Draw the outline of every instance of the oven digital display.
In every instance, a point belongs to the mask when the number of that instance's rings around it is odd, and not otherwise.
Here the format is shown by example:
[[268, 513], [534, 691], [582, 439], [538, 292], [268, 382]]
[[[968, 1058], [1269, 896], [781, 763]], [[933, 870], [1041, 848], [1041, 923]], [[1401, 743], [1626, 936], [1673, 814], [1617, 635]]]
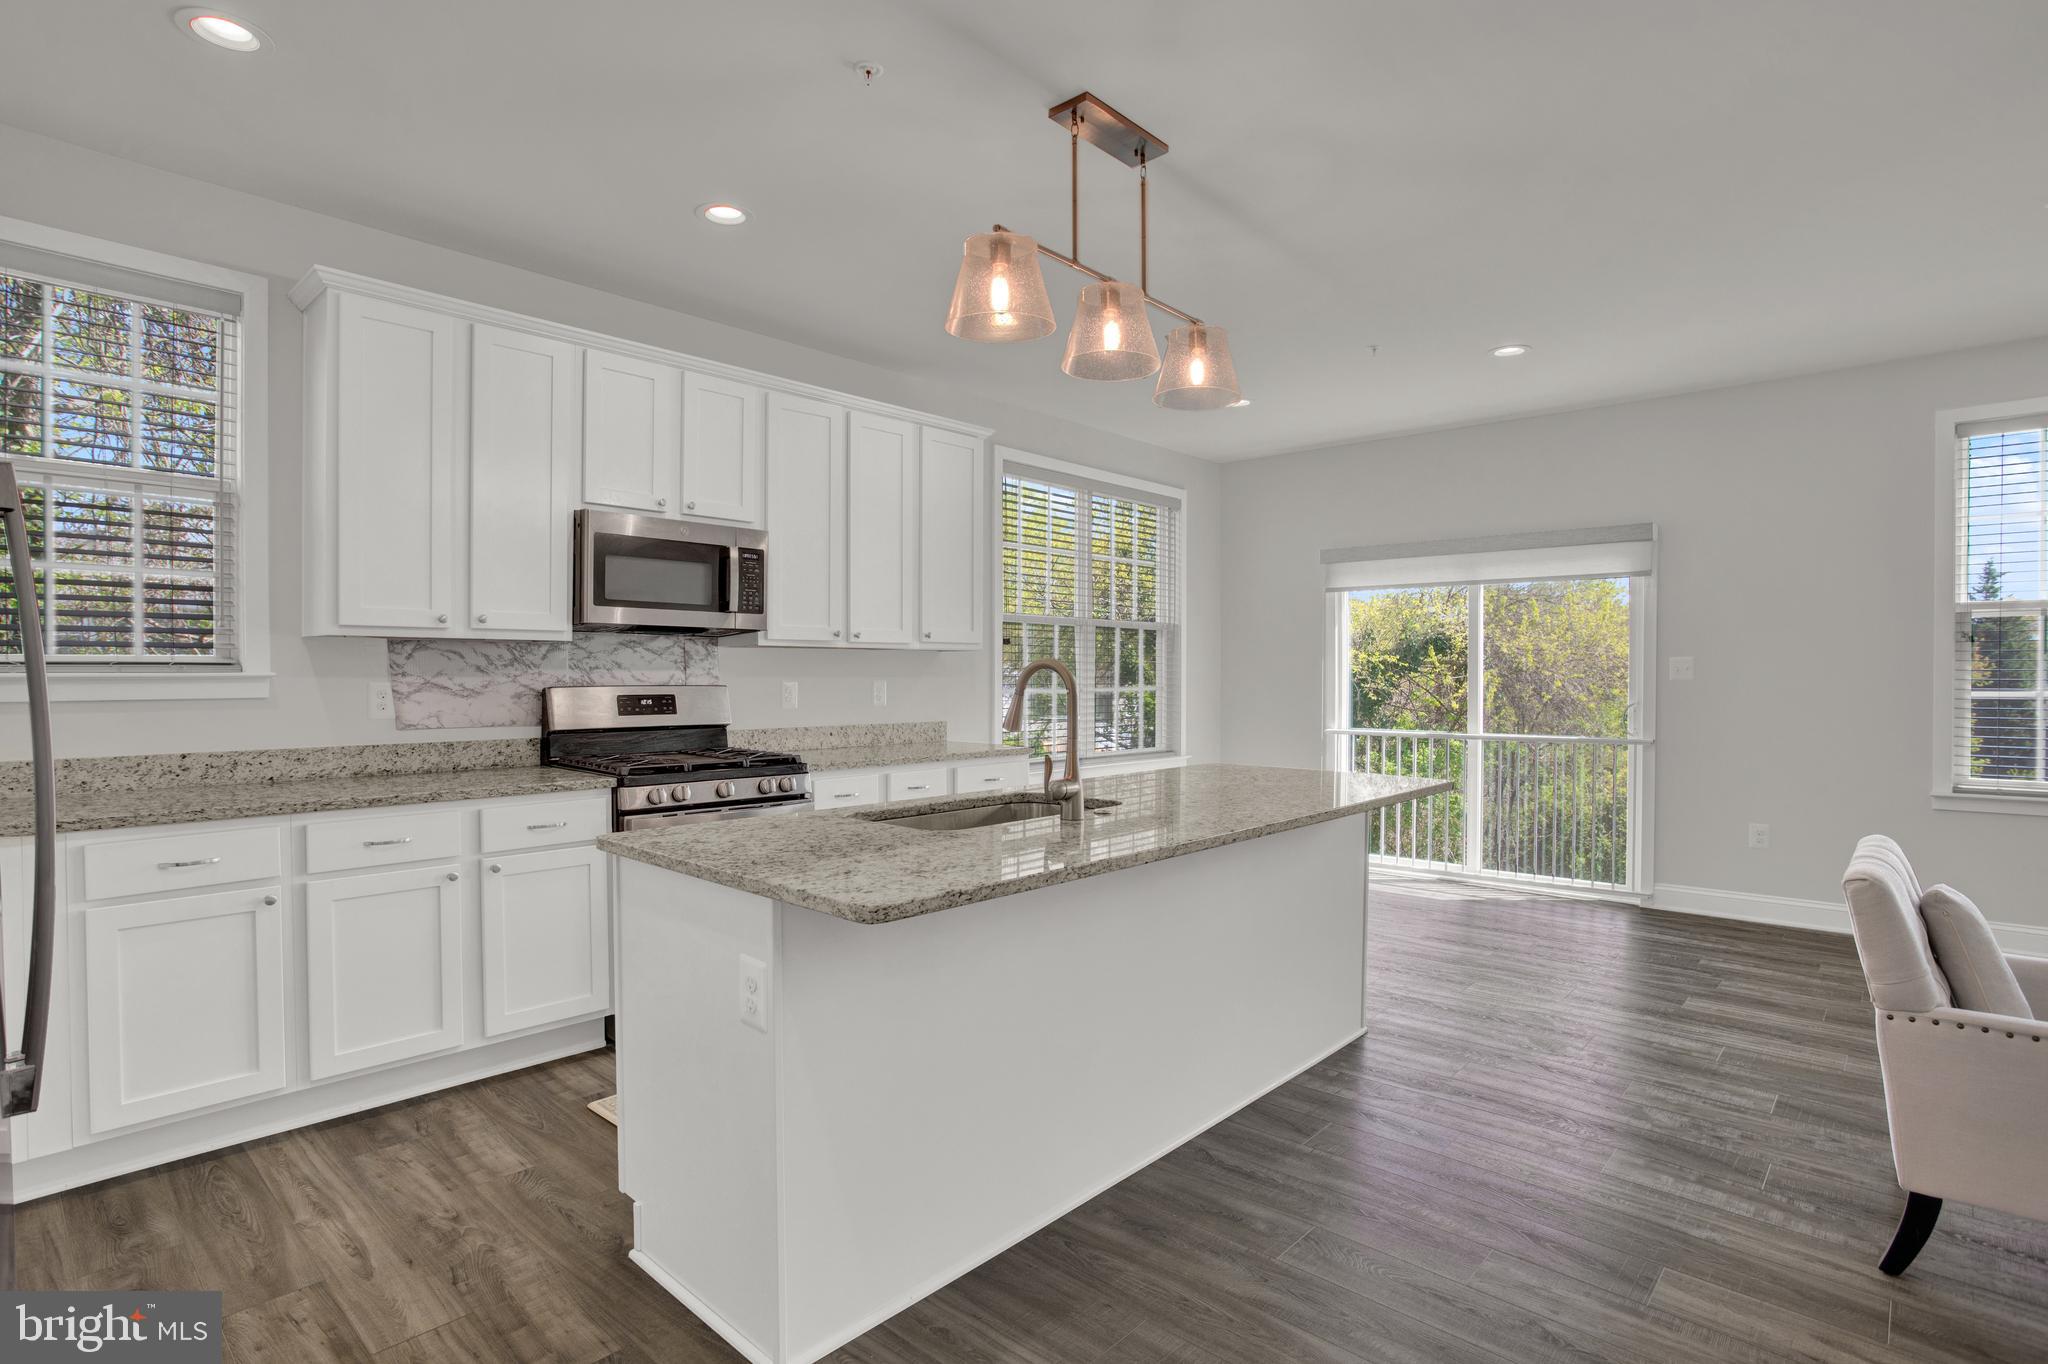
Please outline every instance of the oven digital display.
[[677, 713], [676, 696], [666, 693], [628, 694], [619, 696], [616, 702], [617, 712], [620, 716], [673, 715]]

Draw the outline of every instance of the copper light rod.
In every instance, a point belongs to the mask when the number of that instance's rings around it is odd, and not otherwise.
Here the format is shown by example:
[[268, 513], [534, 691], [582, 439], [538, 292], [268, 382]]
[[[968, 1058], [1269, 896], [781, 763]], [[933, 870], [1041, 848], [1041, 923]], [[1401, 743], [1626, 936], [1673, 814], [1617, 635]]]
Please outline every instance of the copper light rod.
[[[1087, 265], [1075, 258], [1058, 252], [1042, 243], [1037, 244], [1038, 252], [1057, 263], [1070, 269], [1103, 282], [1114, 282], [1116, 278]], [[1145, 301], [1152, 306], [1191, 325], [1203, 325], [1201, 319], [1147, 293], [1141, 288]], [[991, 230], [998, 232], [1011, 232], [1008, 228], [996, 223]]]

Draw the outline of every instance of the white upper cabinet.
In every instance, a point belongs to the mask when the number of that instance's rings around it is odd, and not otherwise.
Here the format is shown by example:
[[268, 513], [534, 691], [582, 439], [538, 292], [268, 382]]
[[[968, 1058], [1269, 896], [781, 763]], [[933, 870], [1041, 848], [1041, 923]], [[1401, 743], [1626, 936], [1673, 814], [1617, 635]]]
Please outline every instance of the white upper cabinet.
[[688, 518], [718, 520], [758, 528], [763, 527], [766, 392], [759, 386], [688, 371], [683, 377], [682, 515]]
[[333, 484], [338, 525], [333, 613], [339, 626], [436, 633], [448, 627], [454, 609], [455, 529], [454, 477], [458, 322], [448, 316], [379, 299], [343, 294], [338, 297]]
[[842, 407], [784, 394], [769, 396], [766, 485], [768, 538], [765, 643], [828, 644], [843, 642], [846, 620], [845, 571], [847, 519], [846, 453], [847, 411]]
[[918, 643], [931, 647], [977, 647], [983, 642], [988, 593], [988, 530], [991, 511], [987, 501], [987, 453], [981, 439], [949, 430], [927, 427], [921, 431], [919, 469], [919, 548]]
[[571, 344], [480, 323], [473, 328], [470, 404], [469, 519], [469, 625], [477, 630], [520, 636], [567, 632], [571, 627], [571, 520], [577, 497], [579, 350]]
[[915, 643], [917, 428], [910, 422], [856, 410], [849, 415], [847, 494], [848, 511], [846, 588], [848, 641], [860, 645], [907, 645]]
[[583, 500], [588, 503], [670, 515], [677, 514], [681, 469], [682, 371], [676, 367], [629, 356], [592, 349], [585, 356]]

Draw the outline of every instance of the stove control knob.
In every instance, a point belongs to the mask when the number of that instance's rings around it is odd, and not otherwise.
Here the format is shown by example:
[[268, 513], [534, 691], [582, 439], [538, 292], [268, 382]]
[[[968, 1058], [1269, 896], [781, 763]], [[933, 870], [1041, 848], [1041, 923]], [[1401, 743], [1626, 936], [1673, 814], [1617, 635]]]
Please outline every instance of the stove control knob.
[[690, 800], [691, 788], [687, 785], [677, 785], [669, 790], [669, 799], [677, 804], [686, 803]]
[[763, 777], [757, 784], [757, 791], [762, 794], [772, 794], [776, 789], [775, 779]]
[[735, 793], [734, 783], [728, 781], [717, 783], [714, 794], [721, 799], [732, 797]]
[[784, 777], [779, 779], [776, 784], [777, 790], [784, 793], [793, 792], [795, 784], [792, 778], [788, 777]]

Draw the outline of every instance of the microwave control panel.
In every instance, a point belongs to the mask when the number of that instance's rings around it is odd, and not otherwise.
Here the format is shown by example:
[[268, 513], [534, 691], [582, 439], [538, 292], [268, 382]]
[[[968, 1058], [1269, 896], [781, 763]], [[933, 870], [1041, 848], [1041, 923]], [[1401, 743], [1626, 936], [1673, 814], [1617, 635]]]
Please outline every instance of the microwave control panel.
[[738, 552], [738, 576], [736, 613], [758, 615], [764, 612], [764, 556], [762, 550], [742, 547]]

